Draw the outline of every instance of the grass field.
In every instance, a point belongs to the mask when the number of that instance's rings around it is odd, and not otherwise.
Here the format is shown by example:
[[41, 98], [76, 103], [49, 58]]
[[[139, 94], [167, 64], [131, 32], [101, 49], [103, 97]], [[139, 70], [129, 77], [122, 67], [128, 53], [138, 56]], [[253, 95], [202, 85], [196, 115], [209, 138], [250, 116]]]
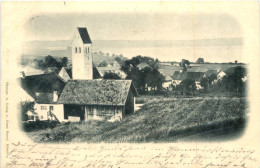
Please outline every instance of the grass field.
[[245, 98], [184, 98], [180, 99], [172, 98], [162, 98], [158, 99], [154, 98], [149, 100], [135, 114], [125, 118], [119, 122], [111, 123], [104, 121], [92, 121], [77, 123], [64, 123], [53, 127], [31, 130], [30, 130], [25, 133], [35, 141], [38, 142], [86, 142], [94, 143], [101, 142], [134, 142], [138, 143], [143, 142], [155, 142], [176, 141], [192, 135], [201, 134], [204, 132], [210, 132], [216, 130], [220, 130], [216, 133], [216, 137], [221, 132], [229, 129], [230, 135], [237, 131], [241, 131], [245, 124], [245, 117], [247, 114], [247, 104]]

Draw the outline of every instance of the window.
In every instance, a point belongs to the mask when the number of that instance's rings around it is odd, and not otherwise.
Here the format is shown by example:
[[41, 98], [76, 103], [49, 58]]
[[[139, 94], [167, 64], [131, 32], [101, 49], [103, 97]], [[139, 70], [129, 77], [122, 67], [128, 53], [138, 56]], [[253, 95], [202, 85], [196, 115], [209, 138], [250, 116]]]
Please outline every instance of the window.
[[43, 119], [43, 115], [42, 114], [40, 118]]
[[88, 115], [94, 115], [93, 108], [94, 107], [90, 107], [88, 108], [89, 112], [88, 110]]
[[77, 53], [77, 47], [75, 47], [75, 53]]
[[50, 111], [53, 111], [53, 106], [51, 106], [49, 107]]
[[34, 116], [28, 116], [28, 120], [34, 120]]
[[41, 106], [41, 110], [47, 110], [47, 106]]
[[88, 54], [90, 51], [89, 50], [89, 46], [88, 49]]
[[79, 53], [81, 53], [81, 47], [79, 47]]

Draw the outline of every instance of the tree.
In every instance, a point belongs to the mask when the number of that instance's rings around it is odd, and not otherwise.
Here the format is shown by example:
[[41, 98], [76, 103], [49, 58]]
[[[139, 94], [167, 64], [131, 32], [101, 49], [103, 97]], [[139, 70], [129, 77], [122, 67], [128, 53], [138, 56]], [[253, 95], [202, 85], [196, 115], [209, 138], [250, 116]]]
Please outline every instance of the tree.
[[[159, 91], [160, 90], [163, 82], [164, 81], [164, 77], [162, 76], [158, 70], [158, 66], [159, 60], [153, 60], [155, 59], [149, 57], [145, 57], [138, 55], [138, 56], [131, 58], [133, 59], [128, 60], [127, 59], [121, 67], [121, 70], [127, 74], [127, 79], [132, 79], [138, 91], [142, 93], [145, 92], [145, 88], [146, 84], [151, 87], [153, 88], [157, 87]], [[149, 66], [141, 70], [140, 71], [137, 67], [137, 65], [143, 62], [146, 62]]]
[[180, 84], [181, 91], [183, 95], [190, 94], [192, 94], [193, 96], [195, 89], [196, 91], [196, 84], [194, 80], [190, 79], [184, 79]]
[[207, 91], [209, 86], [209, 78], [208, 77], [203, 77], [200, 81], [200, 85], [205, 89], [203, 90]]
[[145, 79], [145, 83], [149, 86], [153, 88], [157, 87], [159, 91], [162, 87], [162, 83], [164, 82], [164, 76], [160, 74], [160, 72], [156, 69], [152, 67], [146, 67], [146, 69], [145, 67], [143, 71], [144, 73]]
[[103, 77], [103, 79], [121, 79], [121, 77], [119, 75], [112, 72], [106, 72]]
[[30, 111], [33, 113], [35, 113], [34, 110], [35, 110], [34, 108], [35, 102], [25, 101], [24, 101], [20, 102], [21, 117], [22, 121], [26, 121], [28, 120], [28, 116], [27, 112]]
[[63, 57], [61, 60], [61, 63], [63, 67], [67, 67], [68, 62], [68, 58], [67, 57]]
[[202, 58], [198, 58], [196, 62], [198, 64], [203, 64], [204, 63], [204, 59]]
[[45, 67], [57, 67], [58, 63], [56, 59], [54, 59], [51, 55], [47, 55], [49, 56], [46, 56], [44, 61]]
[[217, 79], [217, 74], [214, 73], [210, 75], [209, 78], [209, 84], [212, 84], [213, 81]]
[[190, 62], [188, 60], [184, 59], [181, 60], [183, 61], [179, 64], [182, 68], [183, 66], [183, 72], [186, 72], [187, 70], [187, 65], [190, 65]]
[[228, 80], [230, 84], [230, 89], [231, 93], [232, 91], [240, 94], [243, 92], [244, 92], [244, 81], [243, 83], [242, 79], [246, 74], [246, 70], [245, 68], [241, 66], [237, 66], [236, 68], [235, 66], [234, 72], [230, 75], [228, 75]]

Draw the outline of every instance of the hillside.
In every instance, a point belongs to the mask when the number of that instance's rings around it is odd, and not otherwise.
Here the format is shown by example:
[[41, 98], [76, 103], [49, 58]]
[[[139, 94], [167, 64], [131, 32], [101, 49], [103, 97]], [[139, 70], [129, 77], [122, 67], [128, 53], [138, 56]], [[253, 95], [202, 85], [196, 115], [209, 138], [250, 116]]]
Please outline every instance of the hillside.
[[173, 141], [179, 140], [186, 136], [210, 131], [219, 130], [217, 133], [222, 133], [229, 129], [230, 134], [241, 131], [244, 125], [247, 108], [247, 104], [245, 98], [201, 98], [183, 99], [165, 98], [160, 100], [156, 99], [151, 100], [147, 103], [134, 115], [129, 116], [120, 121], [121, 122], [110, 123], [103, 121], [91, 121], [80, 123], [65, 123], [52, 128], [47, 128], [35, 131], [27, 132], [28, 136], [37, 142], [55, 142], [59, 141], [66, 142], [92, 142], [94, 143], [103, 141], [108, 142], [150, 142]]

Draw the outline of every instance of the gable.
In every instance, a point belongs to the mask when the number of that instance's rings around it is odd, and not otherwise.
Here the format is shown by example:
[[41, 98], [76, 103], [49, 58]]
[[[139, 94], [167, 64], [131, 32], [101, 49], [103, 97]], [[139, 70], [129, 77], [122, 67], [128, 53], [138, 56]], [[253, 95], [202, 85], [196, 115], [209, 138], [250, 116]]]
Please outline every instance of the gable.
[[60, 71], [58, 75], [66, 82], [70, 79], [71, 79], [64, 67], [62, 67], [62, 69]]

